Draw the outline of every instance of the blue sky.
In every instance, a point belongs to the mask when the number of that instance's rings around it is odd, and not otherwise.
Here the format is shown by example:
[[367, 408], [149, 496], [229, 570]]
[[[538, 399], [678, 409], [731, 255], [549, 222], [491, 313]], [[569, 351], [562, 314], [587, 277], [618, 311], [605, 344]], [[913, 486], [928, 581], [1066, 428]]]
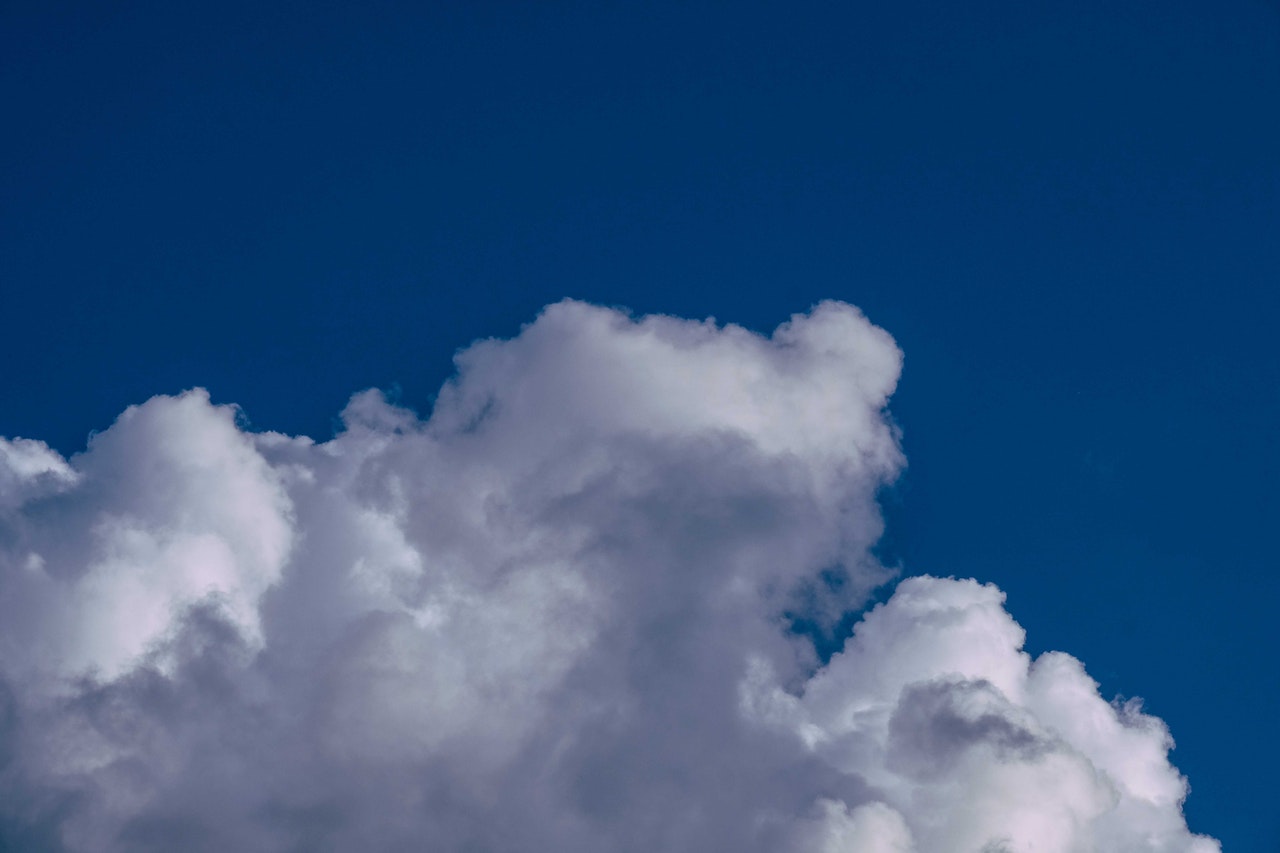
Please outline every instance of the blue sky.
[[1280, 759], [1268, 712], [1280, 697], [1271, 615], [1280, 592], [1270, 531], [1278, 509], [1280, 378], [1273, 327], [1280, 312], [1280, 9], [1274, 2], [1083, 3], [368, 4], [6, 4], [0, 12], [0, 152], [0, 279], [7, 322], [0, 343], [0, 435], [38, 437], [69, 455], [131, 403], [198, 385], [241, 408], [254, 427], [328, 438], [350, 393], [371, 386], [426, 414], [458, 348], [480, 337], [511, 337], [545, 305], [566, 298], [769, 329], [827, 297], [856, 304], [905, 351], [903, 378], [891, 405], [910, 465], [884, 501], [890, 529], [880, 552], [910, 573], [971, 576], [1000, 585], [1034, 652], [1061, 648], [1082, 659], [1106, 696], [1139, 694], [1179, 742], [1172, 761], [1191, 779], [1187, 823], [1232, 851], [1275, 850], [1280, 838], [1267, 773]]

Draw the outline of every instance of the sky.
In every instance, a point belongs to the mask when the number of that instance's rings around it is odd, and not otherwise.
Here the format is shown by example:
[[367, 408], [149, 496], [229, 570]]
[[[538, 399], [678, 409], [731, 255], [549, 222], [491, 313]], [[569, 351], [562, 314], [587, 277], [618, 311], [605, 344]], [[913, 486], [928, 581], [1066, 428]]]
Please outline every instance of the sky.
[[[323, 848], [380, 827], [388, 850], [427, 826], [455, 848], [503, 849], [522, 834], [555, 849], [691, 849], [701, 838], [740, 839], [740, 849], [937, 849], [939, 832], [1019, 847], [1070, 812], [1097, 825], [1087, 841], [1111, 850], [1154, 822], [1188, 850], [1160, 726], [1178, 743], [1168, 759], [1189, 781], [1185, 824], [1231, 851], [1280, 851], [1268, 772], [1280, 759], [1269, 711], [1280, 697], [1271, 615], [1280, 593], [1268, 522], [1276, 517], [1280, 375], [1272, 328], [1280, 310], [1280, 8], [1273, 2], [906, 3], [178, 4], [0, 6], [0, 292], [0, 435], [10, 438], [0, 477], [5, 810], [0, 849], [89, 849], [113, 832], [120, 849], [156, 849], [223, 825], [239, 849]], [[966, 790], [1041, 792], [1019, 818], [953, 796]], [[654, 827], [682, 796], [702, 805], [698, 817]], [[498, 641], [512, 624], [528, 639], [527, 658]], [[605, 769], [657, 755], [623, 783]], [[838, 709], [881, 708], [862, 731]], [[747, 745], [762, 757], [750, 768], [722, 763]], [[741, 809], [775, 815], [749, 833]], [[1087, 717], [1119, 741], [1071, 728]], [[1089, 766], [1119, 787], [1095, 792]], [[1036, 787], [1079, 775], [1070, 792]]]

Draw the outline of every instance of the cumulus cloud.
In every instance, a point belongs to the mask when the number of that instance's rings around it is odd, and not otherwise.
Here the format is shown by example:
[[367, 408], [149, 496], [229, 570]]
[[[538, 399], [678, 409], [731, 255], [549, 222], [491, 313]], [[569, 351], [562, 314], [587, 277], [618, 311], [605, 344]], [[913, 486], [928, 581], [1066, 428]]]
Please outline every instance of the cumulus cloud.
[[69, 460], [34, 440], [0, 440], [0, 849], [79, 851], [209, 850], [904, 851], [1218, 851], [1217, 842], [1188, 832], [1180, 810], [1187, 784], [1168, 761], [1169, 732], [1136, 705], [1107, 703], [1076, 659], [1055, 652], [1031, 661], [998, 589], [972, 581], [913, 576], [860, 621], [840, 652], [824, 663], [797, 622], [828, 632], [892, 575], [870, 553], [882, 530], [875, 496], [905, 465], [886, 407], [902, 362], [892, 338], [848, 305], [826, 302], [764, 337], [740, 328], [659, 316], [640, 318], [571, 301], [551, 306], [513, 339], [471, 345], [425, 421], [370, 391], [353, 396], [331, 441], [249, 431], [201, 390], [134, 406]]

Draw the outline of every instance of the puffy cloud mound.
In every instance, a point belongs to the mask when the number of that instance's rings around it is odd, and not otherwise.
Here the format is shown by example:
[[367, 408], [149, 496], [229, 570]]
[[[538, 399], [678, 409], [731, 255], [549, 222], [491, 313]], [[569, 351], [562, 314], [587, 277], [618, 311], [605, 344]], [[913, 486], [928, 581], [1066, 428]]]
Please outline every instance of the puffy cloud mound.
[[828, 631], [891, 575], [869, 553], [882, 530], [875, 495], [905, 464], [886, 407], [902, 362], [892, 339], [848, 305], [826, 302], [763, 338], [738, 327], [647, 317], [567, 301], [550, 307], [514, 339], [471, 345], [425, 421], [370, 391], [351, 399], [339, 434], [328, 442], [243, 430], [234, 411], [197, 390], [132, 407], [69, 461], [35, 440], [0, 440], [0, 849], [31, 851], [400, 851], [997, 851], [1215, 851], [1217, 842], [1188, 833], [1180, 809], [1187, 785], [1166, 759], [1172, 741], [1160, 720], [1103, 700], [1077, 660], [1055, 652], [1030, 661], [998, 590], [972, 582], [915, 576], [862, 619], [840, 653], [824, 664], [798, 623]]

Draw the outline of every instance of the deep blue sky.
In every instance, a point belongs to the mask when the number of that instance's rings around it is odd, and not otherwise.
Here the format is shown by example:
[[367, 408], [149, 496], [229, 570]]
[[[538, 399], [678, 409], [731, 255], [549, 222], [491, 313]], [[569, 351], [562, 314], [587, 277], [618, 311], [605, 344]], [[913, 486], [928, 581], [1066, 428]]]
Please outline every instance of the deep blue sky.
[[1188, 822], [1238, 852], [1280, 850], [1271, 771], [1280, 761], [1273, 717], [1280, 693], [1273, 613], [1280, 596], [1273, 543], [1280, 476], [1280, 372], [1274, 332], [1280, 308], [1280, 7], [1275, 0], [908, 3], [257, 3], [0, 3], [0, 307], [0, 434], [39, 437], [70, 453], [129, 404], [198, 384], [243, 407], [254, 426], [326, 437], [348, 394], [365, 386], [399, 387], [402, 401], [426, 412], [456, 348], [479, 336], [511, 335], [544, 304], [564, 296], [767, 328], [824, 297], [850, 300], [894, 334], [908, 357], [895, 409], [912, 467], [888, 501], [891, 529], [885, 551], [912, 572], [969, 575], [1001, 584], [1035, 651], [1060, 647], [1082, 658], [1106, 694], [1142, 695], [1180, 741], [1173, 760], [1192, 780]]

